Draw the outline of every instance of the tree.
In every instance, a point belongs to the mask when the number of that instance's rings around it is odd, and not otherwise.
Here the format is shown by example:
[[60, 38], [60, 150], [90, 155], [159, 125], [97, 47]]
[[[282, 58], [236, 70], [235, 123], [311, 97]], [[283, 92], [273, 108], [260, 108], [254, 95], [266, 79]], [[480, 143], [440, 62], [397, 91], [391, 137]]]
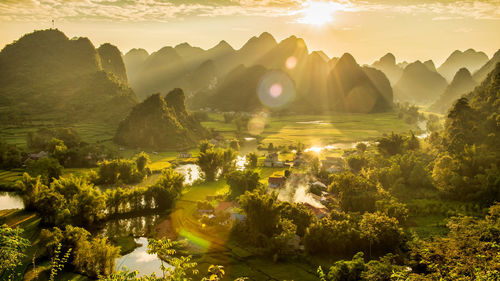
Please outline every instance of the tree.
[[204, 153], [208, 151], [208, 150], [212, 150], [214, 147], [214, 145], [210, 142], [207, 140], [203, 140], [199, 143], [199, 147], [200, 153]]
[[343, 172], [345, 173], [335, 174], [332, 178], [332, 183], [329, 187], [330, 191], [338, 195], [341, 208], [345, 211], [360, 212], [371, 211], [375, 211], [375, 203], [378, 196], [378, 192], [376, 187], [373, 183], [361, 176], [352, 174], [351, 172]]
[[353, 156], [349, 156], [347, 160], [347, 163], [351, 170], [356, 173], [359, 173], [363, 167], [367, 165], [367, 160], [361, 155], [351, 155]]
[[236, 166], [235, 159], [236, 161], [237, 156], [236, 152], [232, 149], [230, 148], [225, 150], [222, 152], [222, 156], [221, 175], [223, 176], [234, 170], [235, 170]]
[[135, 155], [134, 159], [136, 163], [138, 171], [141, 172], [143, 172], [148, 164], [150, 163], [150, 159], [148, 154], [143, 151], [136, 155]]
[[54, 179], [58, 179], [62, 175], [62, 171], [63, 167], [59, 164], [58, 160], [54, 158], [47, 157], [35, 161], [31, 160], [27, 162], [27, 172], [32, 176], [41, 176], [43, 181], [46, 183], [50, 182]]
[[361, 237], [369, 241], [369, 248], [371, 258], [372, 248], [381, 252], [387, 252], [398, 248], [403, 242], [403, 232], [399, 225], [397, 219], [389, 217], [381, 212], [372, 213], [364, 213], [359, 224], [361, 235]]
[[407, 140], [407, 148], [414, 151], [419, 149], [420, 147], [420, 142], [418, 138], [414, 135], [413, 131], [410, 131], [410, 136]]
[[208, 182], [214, 181], [218, 170], [222, 168], [223, 162], [223, 153], [219, 150], [208, 150], [205, 152], [200, 152], [199, 157], [198, 155], [197, 165], [199, 165], [201, 170], [203, 171], [205, 176], [205, 180]]
[[246, 157], [247, 162], [246, 167], [251, 169], [255, 169], [257, 167], [258, 163], [258, 155], [256, 153], [252, 152], [250, 153], [248, 153]]
[[166, 209], [171, 207], [175, 199], [179, 197], [182, 191], [184, 179], [183, 175], [171, 169], [164, 169], [160, 178], [154, 185], [150, 187], [155, 202], [160, 209]]
[[361, 275], [366, 268], [363, 256], [363, 252], [359, 252], [355, 254], [351, 261], [347, 261], [343, 260], [335, 262], [335, 264], [330, 268], [327, 276], [329, 280], [336, 281], [354, 281], [361, 280]]
[[258, 189], [251, 192], [248, 191], [244, 194], [240, 196], [239, 201], [241, 207], [246, 215], [247, 219], [246, 221], [250, 229], [264, 235], [269, 238], [276, 233], [278, 224], [280, 219], [280, 208], [277, 197], [276, 195], [266, 193]]
[[234, 171], [226, 175], [226, 180], [229, 186], [230, 192], [230, 198], [238, 198], [242, 194], [243, 194], [247, 191], [251, 192], [257, 188], [261, 185], [259, 181], [260, 179], [259, 174], [253, 171], [249, 170], [243, 171]]
[[380, 153], [391, 156], [397, 154], [399, 154], [403, 152], [404, 140], [403, 136], [399, 135], [400, 134], [395, 134], [392, 132], [390, 136], [383, 137], [378, 140], [378, 144], [377, 147]]
[[306, 230], [311, 224], [311, 223], [315, 222], [316, 218], [303, 204], [292, 203], [286, 202], [281, 202], [281, 217], [288, 220], [292, 221], [295, 226], [296, 224], [296, 234], [302, 237], [305, 235]]
[[335, 220], [327, 218], [324, 218], [313, 223], [307, 228], [303, 241], [305, 248], [309, 253], [314, 254], [346, 255], [351, 254], [362, 248], [362, 244], [360, 242], [359, 230], [357, 228], [357, 222], [349, 219], [345, 219]]
[[229, 144], [229, 148], [233, 149], [235, 151], [239, 151], [240, 149], [240, 143], [237, 139], [234, 139], [230, 140]]
[[57, 159], [62, 163], [64, 162], [64, 159], [68, 149], [67, 147], [62, 140], [56, 138], [52, 138], [47, 144], [47, 149], [51, 156]]
[[22, 164], [21, 159], [21, 155], [22, 151], [16, 146], [7, 144], [3, 139], [0, 139], [0, 169], [10, 170], [11, 169], [20, 167]]
[[367, 145], [365, 143], [361, 142], [360, 142], [356, 144], [356, 150], [361, 153], [364, 153], [366, 151], [367, 147]]
[[7, 277], [7, 280], [11, 280], [11, 278], [18, 278], [14, 276], [16, 267], [22, 264], [22, 262], [25, 256], [25, 251], [30, 245], [30, 241], [22, 237], [23, 229], [19, 228], [10, 228], [6, 225], [2, 225], [0, 228], [0, 272], [1, 276]]

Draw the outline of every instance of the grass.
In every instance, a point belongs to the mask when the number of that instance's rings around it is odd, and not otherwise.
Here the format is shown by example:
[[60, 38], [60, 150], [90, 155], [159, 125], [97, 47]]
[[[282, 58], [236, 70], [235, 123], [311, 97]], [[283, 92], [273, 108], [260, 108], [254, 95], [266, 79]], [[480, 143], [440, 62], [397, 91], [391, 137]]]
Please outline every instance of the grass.
[[413, 222], [414, 226], [408, 228], [408, 230], [413, 231], [417, 234], [419, 238], [425, 239], [434, 236], [443, 236], [447, 234], [449, 230], [446, 226], [446, 216], [438, 215], [430, 215], [426, 216], [422, 216], [414, 217], [410, 218], [410, 222]]
[[7, 171], [3, 170], [0, 170], [0, 186], [11, 186], [17, 181], [21, 179], [22, 179], [23, 171], [24, 170], [16, 169], [14, 170]]

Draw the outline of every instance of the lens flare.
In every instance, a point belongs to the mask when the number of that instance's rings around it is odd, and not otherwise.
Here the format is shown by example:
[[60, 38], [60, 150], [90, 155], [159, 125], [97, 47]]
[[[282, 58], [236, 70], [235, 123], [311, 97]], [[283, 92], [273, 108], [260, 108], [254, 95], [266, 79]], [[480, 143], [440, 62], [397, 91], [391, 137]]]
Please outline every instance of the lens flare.
[[281, 94], [283, 90], [281, 85], [277, 83], [275, 84], [273, 84], [270, 89], [270, 95], [275, 98], [278, 98]]
[[294, 69], [297, 63], [297, 59], [293, 56], [290, 57], [286, 60], [285, 65], [287, 69]]
[[256, 116], [251, 119], [250, 120], [248, 123], [248, 132], [252, 135], [260, 135], [264, 130], [266, 122], [266, 120], [264, 117], [260, 116]]
[[280, 70], [274, 70], [265, 74], [261, 79], [258, 86], [257, 92], [260, 102], [265, 106], [271, 108], [281, 108], [285, 107], [294, 99], [295, 95], [295, 85], [292, 79], [284, 72]]

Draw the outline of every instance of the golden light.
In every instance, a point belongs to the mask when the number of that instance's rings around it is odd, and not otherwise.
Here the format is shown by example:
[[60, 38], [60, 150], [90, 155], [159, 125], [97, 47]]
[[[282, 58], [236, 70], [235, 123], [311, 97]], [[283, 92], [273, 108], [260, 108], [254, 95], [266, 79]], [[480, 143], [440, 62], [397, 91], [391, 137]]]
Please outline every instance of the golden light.
[[292, 69], [295, 68], [296, 64], [297, 64], [297, 60], [294, 56], [290, 56], [286, 61], [285, 64], [288, 69]]
[[304, 150], [305, 152], [309, 152], [320, 153], [323, 149], [323, 147], [313, 146]]
[[297, 20], [301, 23], [319, 26], [323, 25], [332, 21], [333, 19], [333, 14], [337, 9], [337, 3], [329, 2], [321, 2], [309, 1], [304, 4], [306, 7], [298, 12], [303, 16]]

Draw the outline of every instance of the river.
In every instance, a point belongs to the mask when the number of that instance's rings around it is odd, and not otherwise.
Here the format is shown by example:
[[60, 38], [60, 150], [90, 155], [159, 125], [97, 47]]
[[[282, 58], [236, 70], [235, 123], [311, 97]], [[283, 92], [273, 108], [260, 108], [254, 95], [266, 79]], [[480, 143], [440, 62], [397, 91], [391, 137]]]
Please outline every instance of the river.
[[22, 199], [17, 195], [11, 192], [0, 192], [0, 210], [11, 209], [20, 209], [24, 208], [24, 205]]

